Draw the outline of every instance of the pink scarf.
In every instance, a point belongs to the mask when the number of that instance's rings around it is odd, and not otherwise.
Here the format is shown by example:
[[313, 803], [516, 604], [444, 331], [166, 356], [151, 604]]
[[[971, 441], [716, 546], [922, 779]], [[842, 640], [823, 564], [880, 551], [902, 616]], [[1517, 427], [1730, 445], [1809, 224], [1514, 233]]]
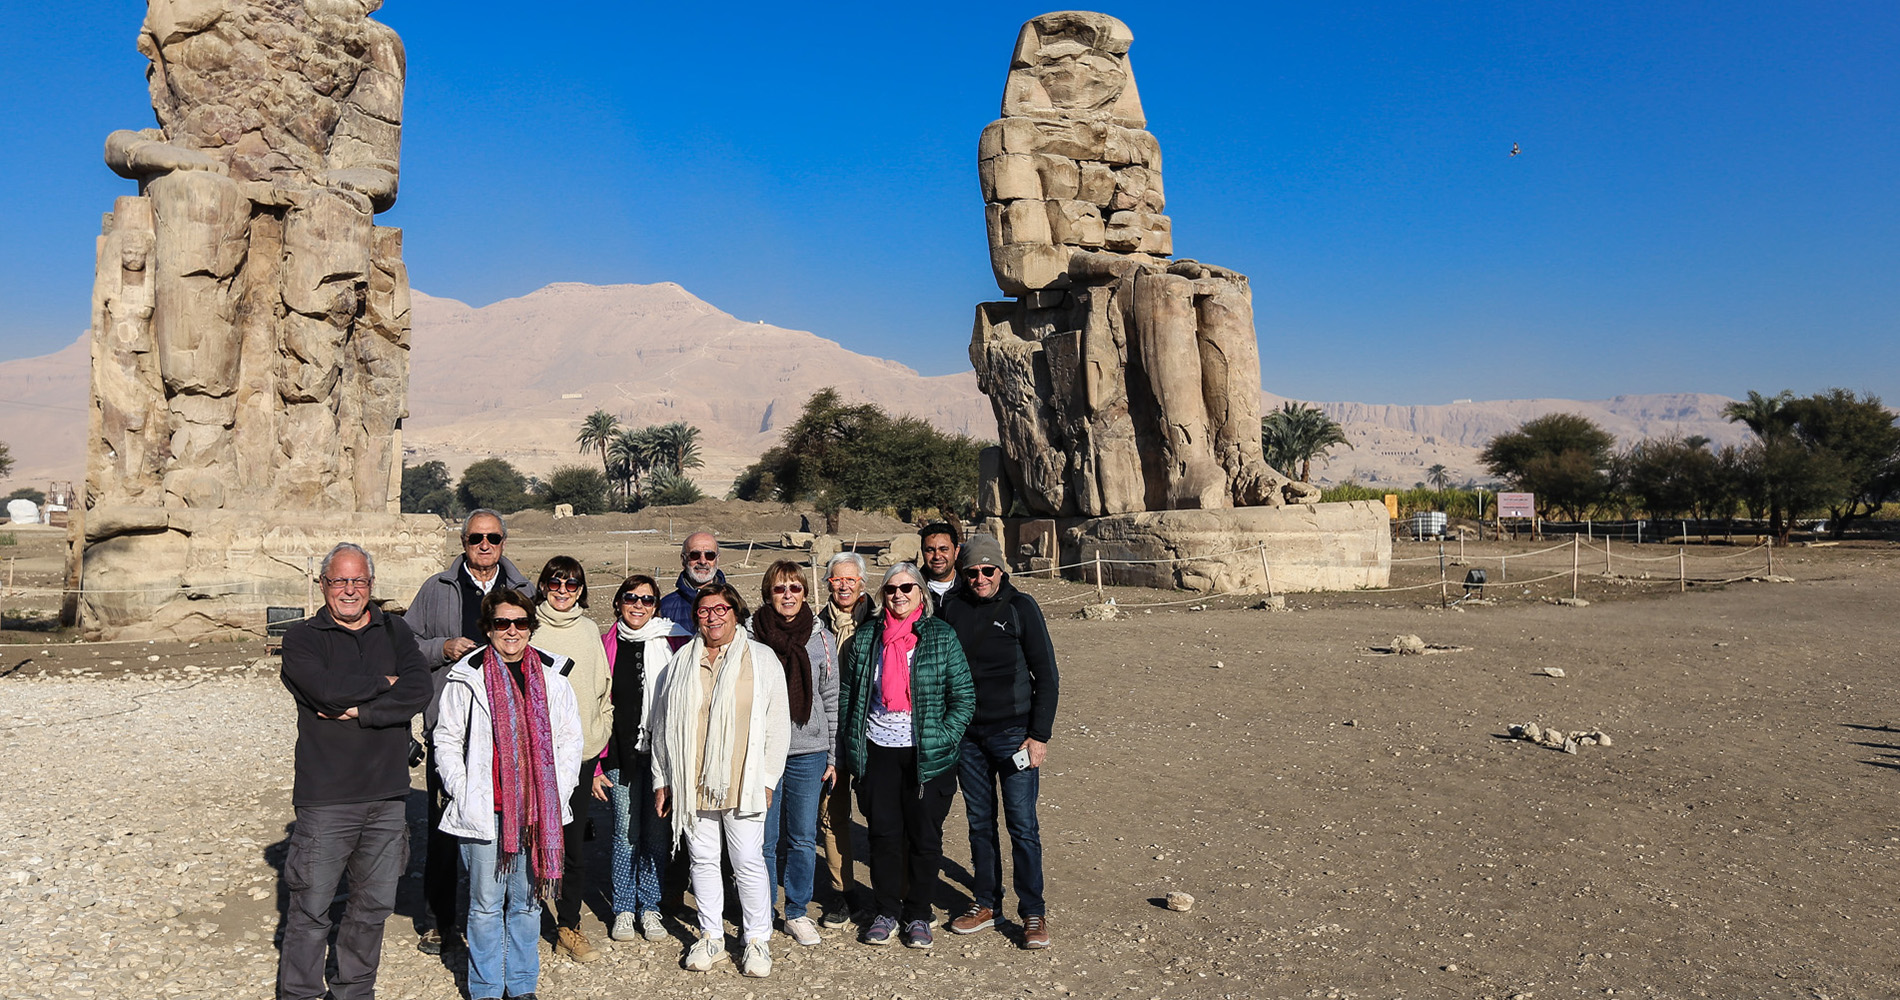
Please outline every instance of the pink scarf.
[[911, 710], [910, 671], [910, 655], [919, 643], [913, 627], [921, 620], [923, 609], [920, 602], [919, 607], [906, 618], [895, 618], [887, 610], [884, 614], [882, 640], [882, 668], [880, 676], [880, 691], [885, 710], [893, 712], [907, 712]]
[[491, 644], [484, 653], [482, 670], [494, 728], [495, 770], [499, 793], [496, 805], [501, 817], [498, 833], [497, 875], [506, 876], [525, 848], [529, 853], [530, 880], [537, 895], [549, 900], [558, 897], [564, 847], [559, 786], [554, 762], [550, 712], [540, 654], [530, 646], [524, 650], [522, 668], [526, 692], [518, 692], [508, 669]]

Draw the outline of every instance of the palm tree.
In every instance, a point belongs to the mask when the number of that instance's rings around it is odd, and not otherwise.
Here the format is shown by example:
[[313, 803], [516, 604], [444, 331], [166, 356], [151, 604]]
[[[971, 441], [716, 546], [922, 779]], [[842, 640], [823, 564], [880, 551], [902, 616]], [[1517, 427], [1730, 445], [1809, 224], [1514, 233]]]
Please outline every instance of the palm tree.
[[1724, 407], [1723, 414], [1731, 422], [1743, 422], [1760, 438], [1765, 439], [1787, 427], [1788, 421], [1784, 408], [1794, 400], [1793, 392], [1786, 390], [1771, 397], [1765, 397], [1757, 391], [1750, 390], [1746, 401], [1733, 402]]
[[1269, 464], [1288, 473], [1297, 465], [1301, 482], [1310, 482], [1310, 465], [1313, 458], [1321, 457], [1336, 444], [1352, 447], [1340, 426], [1317, 407], [1289, 401], [1262, 419], [1262, 444]]
[[1427, 469], [1427, 481], [1431, 483], [1435, 490], [1442, 492], [1448, 488], [1450, 480], [1449, 471], [1443, 464], [1434, 464]]
[[603, 473], [612, 478], [608, 455], [608, 447], [619, 427], [619, 418], [602, 409], [598, 409], [583, 420], [577, 439], [580, 451], [584, 453], [591, 450], [598, 450], [603, 466]]
[[647, 427], [636, 430], [622, 430], [615, 435], [609, 447], [609, 454], [619, 478], [624, 484], [625, 497], [630, 501], [637, 496], [643, 495], [640, 485], [641, 477], [653, 471], [661, 463], [662, 447], [655, 427]]
[[683, 474], [687, 469], [703, 466], [697, 446], [700, 429], [684, 422], [674, 422], [654, 428], [665, 462], [674, 472]]

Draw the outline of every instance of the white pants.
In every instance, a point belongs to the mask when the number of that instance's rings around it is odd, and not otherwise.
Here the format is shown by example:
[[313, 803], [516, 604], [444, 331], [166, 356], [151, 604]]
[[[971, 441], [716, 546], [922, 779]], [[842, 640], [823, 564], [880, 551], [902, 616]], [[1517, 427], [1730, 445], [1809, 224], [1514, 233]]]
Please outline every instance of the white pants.
[[743, 913], [743, 939], [748, 942], [769, 940], [771, 932], [771, 904], [763, 852], [765, 817], [740, 818], [733, 809], [721, 810], [699, 810], [689, 844], [691, 885], [696, 901], [701, 935], [723, 940], [724, 887], [721, 871], [720, 842], [722, 831]]

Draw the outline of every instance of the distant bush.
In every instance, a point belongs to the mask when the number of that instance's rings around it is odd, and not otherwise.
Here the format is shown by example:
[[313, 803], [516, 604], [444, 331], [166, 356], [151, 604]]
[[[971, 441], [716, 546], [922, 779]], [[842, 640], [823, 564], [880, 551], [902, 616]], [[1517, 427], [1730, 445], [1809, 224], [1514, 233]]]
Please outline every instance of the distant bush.
[[561, 504], [571, 505], [574, 514], [600, 514], [608, 509], [609, 484], [601, 470], [587, 466], [570, 465], [556, 468], [537, 492], [539, 505], [551, 510]]
[[405, 513], [432, 513], [444, 516], [453, 516], [456, 512], [456, 496], [452, 489], [446, 467], [442, 461], [429, 461], [417, 466], [404, 466], [402, 471], [401, 510]]
[[490, 458], [471, 463], [456, 488], [456, 496], [464, 509], [489, 508], [507, 513], [521, 510], [534, 505], [534, 498], [528, 495], [528, 480], [504, 459]]

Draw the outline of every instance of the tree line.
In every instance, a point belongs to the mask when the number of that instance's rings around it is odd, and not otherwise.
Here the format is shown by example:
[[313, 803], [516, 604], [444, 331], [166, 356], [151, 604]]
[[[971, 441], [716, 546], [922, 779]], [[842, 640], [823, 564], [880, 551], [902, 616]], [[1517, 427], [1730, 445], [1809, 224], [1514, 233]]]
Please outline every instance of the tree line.
[[1654, 518], [1732, 519], [1739, 514], [1767, 523], [1770, 534], [1785, 543], [1797, 518], [1826, 515], [1830, 534], [1838, 539], [1850, 523], [1872, 515], [1900, 495], [1900, 426], [1878, 397], [1836, 388], [1800, 398], [1786, 390], [1770, 397], [1751, 390], [1746, 399], [1725, 406], [1724, 416], [1749, 428], [1749, 441], [1715, 450], [1709, 440], [1700, 436], [1647, 439], [1617, 451], [1614, 436], [1581, 415], [1557, 413], [1537, 418], [1493, 439], [1479, 455], [1486, 468], [1516, 489], [1537, 494], [1540, 506], [1576, 520], [1597, 512], [1630, 519], [1640, 512]]
[[546, 480], [522, 473], [504, 459], [488, 458], [470, 464], [452, 488], [446, 466], [440, 460], [404, 467], [401, 509], [406, 513], [434, 513], [455, 518], [480, 507], [509, 512], [569, 505], [577, 515], [637, 510], [650, 505], [673, 506], [698, 502], [706, 495], [683, 473], [703, 465], [698, 446], [699, 428], [683, 422], [638, 428], [622, 428], [618, 417], [599, 409], [582, 420], [576, 439], [582, 453], [598, 452], [602, 467], [574, 464], [554, 468]]

